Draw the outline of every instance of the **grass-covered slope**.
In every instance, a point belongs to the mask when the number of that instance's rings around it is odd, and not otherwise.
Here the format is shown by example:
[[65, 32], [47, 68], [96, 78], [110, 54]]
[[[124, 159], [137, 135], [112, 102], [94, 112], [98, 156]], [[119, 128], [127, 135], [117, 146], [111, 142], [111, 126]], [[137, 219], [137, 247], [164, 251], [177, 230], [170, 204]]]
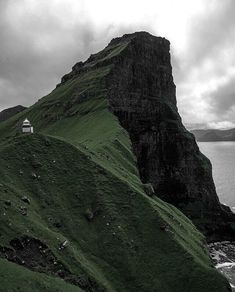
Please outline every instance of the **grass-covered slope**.
[[1, 271], [0, 276], [0, 280], [1, 284], [0, 291], [4, 291], [31, 292], [33, 291], [38, 292], [44, 291], [47, 292], [79, 292], [84, 291], [77, 287], [66, 283], [61, 279], [51, 277], [41, 273], [35, 273], [25, 268], [10, 262], [6, 260], [0, 259], [0, 269]]
[[19, 105], [11, 108], [9, 108], [4, 110], [0, 112], [0, 122], [2, 122], [8, 119], [18, 113], [21, 112], [26, 109], [26, 107]]
[[[161, 292], [206, 291], [229, 291], [228, 283], [213, 267], [203, 243], [203, 238], [190, 221], [178, 210], [155, 197], [147, 197], [139, 177], [128, 134], [119, 124], [117, 119], [108, 109], [105, 79], [113, 67], [106, 64], [97, 68], [95, 62], [88, 71], [56, 88], [53, 92], [25, 111], [0, 124], [0, 267], [1, 291], [98, 291], [157, 291]], [[35, 129], [36, 135], [20, 135], [20, 125], [25, 117], [29, 118]], [[108, 52], [109, 58], [116, 57], [118, 51], [124, 49], [115, 47], [115, 53]], [[107, 57], [101, 54], [102, 62]]]
[[[89, 291], [90, 287], [95, 287], [93, 291], [102, 291], [100, 287], [106, 287], [108, 291], [207, 291], [208, 287], [215, 291], [226, 291], [226, 281], [212, 268], [207, 254], [202, 245], [202, 237], [192, 224], [176, 209], [158, 200], [147, 197], [143, 191], [140, 183], [138, 189], [119, 178], [92, 161], [86, 154], [65, 142], [39, 135], [17, 137], [1, 147], [0, 159], [1, 195], [1, 246], [13, 248], [9, 243], [12, 239], [26, 237], [39, 239], [53, 254], [53, 262], [62, 263], [64, 269], [81, 283], [81, 288]], [[42, 285], [46, 285], [43, 277], [40, 278], [36, 272], [43, 272], [54, 277], [59, 277], [61, 268], [53, 267], [47, 259], [43, 261], [47, 267], [42, 267], [41, 260], [28, 250], [28, 256], [35, 263], [31, 267], [35, 275], [35, 281], [41, 281]], [[11, 291], [12, 283], [5, 281], [4, 291]], [[58, 249], [66, 239], [69, 243], [64, 250]], [[24, 266], [25, 258], [19, 254], [18, 262]], [[21, 200], [25, 196], [30, 200], [30, 204]], [[5, 269], [0, 269], [0, 276], [5, 276]], [[23, 208], [27, 208], [27, 216], [23, 212]], [[31, 283], [24, 282], [27, 288]], [[161, 228], [167, 223], [166, 230]]]

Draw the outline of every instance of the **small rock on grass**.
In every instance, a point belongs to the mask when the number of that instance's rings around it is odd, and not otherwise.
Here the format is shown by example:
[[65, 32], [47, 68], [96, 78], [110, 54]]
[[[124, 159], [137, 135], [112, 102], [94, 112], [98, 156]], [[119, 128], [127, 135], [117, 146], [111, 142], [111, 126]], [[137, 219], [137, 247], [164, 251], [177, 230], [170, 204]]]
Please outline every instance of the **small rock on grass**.
[[37, 175], [35, 173], [31, 173], [31, 177], [34, 179], [37, 179]]
[[64, 242], [60, 244], [59, 249], [60, 250], [64, 250], [67, 246], [69, 242], [67, 241], [69, 240], [65, 240]]
[[21, 214], [25, 216], [27, 215], [27, 208], [23, 206], [19, 206], [21, 207], [19, 209]]
[[4, 202], [6, 206], [11, 206], [11, 201], [9, 200], [7, 200]]
[[28, 204], [30, 204], [30, 200], [27, 196], [23, 196], [21, 199], [22, 201]]

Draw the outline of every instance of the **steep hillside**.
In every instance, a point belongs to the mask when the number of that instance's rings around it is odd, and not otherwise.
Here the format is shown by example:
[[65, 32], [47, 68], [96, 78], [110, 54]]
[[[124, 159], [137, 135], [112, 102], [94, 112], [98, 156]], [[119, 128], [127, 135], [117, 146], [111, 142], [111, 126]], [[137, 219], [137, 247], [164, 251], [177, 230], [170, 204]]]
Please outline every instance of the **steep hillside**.
[[[113, 73], [120, 61], [126, 62], [123, 58], [125, 50], [133, 46], [133, 40], [143, 34], [135, 34], [111, 42], [109, 46], [99, 53], [90, 57], [86, 62], [77, 64], [70, 73], [63, 77], [62, 82], [52, 93], [38, 101], [34, 106], [0, 124], [0, 215], [0, 275], [2, 291], [98, 291], [159, 291], [163, 292], [202, 291], [230, 291], [228, 283], [214, 268], [206, 250], [204, 237], [180, 211], [157, 197], [149, 181], [142, 183], [139, 174], [136, 158], [132, 152], [133, 138], [120, 124], [118, 119], [110, 110], [110, 89], [107, 85], [116, 85]], [[32, 122], [36, 135], [21, 135], [21, 124], [26, 117]], [[119, 91], [120, 98], [123, 92]]]
[[21, 112], [22, 111], [26, 109], [26, 107], [20, 105], [10, 108], [4, 110], [0, 112], [0, 122], [2, 122], [10, 118], [16, 114]]
[[199, 130], [194, 130], [190, 131], [195, 135], [196, 140], [202, 142], [224, 141], [235, 141], [235, 129], [224, 130], [210, 129], [197, 129]]
[[[1, 145], [0, 162], [1, 190], [1, 256], [22, 267], [10, 266], [21, 273], [23, 277], [27, 277], [26, 267], [35, 273], [31, 274], [32, 282], [23, 284], [31, 292], [36, 285], [33, 281], [41, 282], [41, 287], [58, 283], [56, 278], [62, 278], [67, 282], [76, 285], [86, 291], [207, 291], [208, 287], [215, 291], [227, 291], [226, 283], [211, 266], [207, 253], [202, 244], [202, 237], [192, 224], [177, 210], [156, 198], [149, 198], [143, 191], [137, 176], [138, 187], [119, 178], [97, 164], [84, 152], [63, 141], [40, 135], [22, 136], [12, 139], [10, 144]], [[4, 291], [9, 291], [12, 282], [5, 281]], [[3, 268], [0, 271], [0, 277], [7, 277]], [[47, 274], [49, 278], [44, 279], [38, 272]], [[5, 262], [1, 261], [1, 265], [5, 267]], [[125, 174], [129, 175], [128, 167]], [[22, 285], [20, 280], [16, 285]]]

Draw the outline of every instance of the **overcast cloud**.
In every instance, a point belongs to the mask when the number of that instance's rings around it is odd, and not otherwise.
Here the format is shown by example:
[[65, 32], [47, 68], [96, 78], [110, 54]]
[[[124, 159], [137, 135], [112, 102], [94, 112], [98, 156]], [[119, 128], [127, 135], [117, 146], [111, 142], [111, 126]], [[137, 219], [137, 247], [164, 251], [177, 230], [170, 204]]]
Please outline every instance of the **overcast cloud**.
[[98, 0], [16, 0], [0, 0], [0, 109], [19, 104], [30, 105], [53, 89], [63, 75], [68, 72], [77, 61], [84, 60], [91, 54], [103, 48], [113, 38], [123, 34], [140, 30], [146, 30], [153, 34], [163, 36], [170, 40], [175, 82], [177, 86], [177, 97], [179, 110], [186, 124], [197, 124], [223, 128], [235, 126], [235, 0], [190, 0], [148, 0], [142, 1], [122, 0], [118, 1]]

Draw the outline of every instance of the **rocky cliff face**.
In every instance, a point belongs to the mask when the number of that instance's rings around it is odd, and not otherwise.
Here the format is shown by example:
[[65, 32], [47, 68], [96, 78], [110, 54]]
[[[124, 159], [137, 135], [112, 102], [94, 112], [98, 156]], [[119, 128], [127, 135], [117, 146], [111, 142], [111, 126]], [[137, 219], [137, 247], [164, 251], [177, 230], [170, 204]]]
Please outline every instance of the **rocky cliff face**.
[[62, 84], [92, 67], [98, 67], [112, 64], [112, 68], [105, 81], [108, 89], [108, 98], [110, 109], [118, 118], [121, 124], [128, 132], [132, 142], [133, 150], [137, 158], [140, 175], [143, 183], [151, 183], [157, 196], [176, 206], [192, 219], [197, 226], [207, 235], [218, 234], [220, 238], [229, 234], [233, 237], [233, 231], [229, 222], [234, 221], [233, 214], [219, 203], [212, 176], [211, 163], [199, 150], [193, 135], [186, 130], [181, 121], [176, 104], [176, 87], [173, 80], [170, 59], [170, 42], [163, 38], [153, 36], [145, 32], [139, 32], [114, 39], [110, 43], [103, 51], [90, 57], [85, 63], [80, 62], [74, 66], [72, 72], [62, 78]]

